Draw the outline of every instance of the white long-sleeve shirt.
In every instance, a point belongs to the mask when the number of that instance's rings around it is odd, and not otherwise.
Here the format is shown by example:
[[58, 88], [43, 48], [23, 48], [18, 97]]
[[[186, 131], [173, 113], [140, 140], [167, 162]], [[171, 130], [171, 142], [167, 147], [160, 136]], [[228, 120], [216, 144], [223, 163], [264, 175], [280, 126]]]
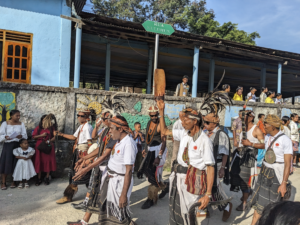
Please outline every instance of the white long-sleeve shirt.
[[19, 135], [22, 135], [22, 138], [26, 139], [28, 138], [27, 135], [26, 129], [24, 123], [21, 123], [21, 125], [10, 125], [5, 122], [7, 121], [3, 122], [0, 128], [0, 142], [4, 142], [3, 141], [7, 143], [12, 142], [17, 142], [20, 140], [17, 138], [15, 138], [11, 140], [7, 140], [6, 141], [5, 136], [9, 136], [15, 132]]
[[291, 139], [292, 141], [296, 141], [299, 142], [299, 135], [298, 128], [297, 124], [293, 121], [291, 120], [289, 125], [290, 127], [291, 135]]

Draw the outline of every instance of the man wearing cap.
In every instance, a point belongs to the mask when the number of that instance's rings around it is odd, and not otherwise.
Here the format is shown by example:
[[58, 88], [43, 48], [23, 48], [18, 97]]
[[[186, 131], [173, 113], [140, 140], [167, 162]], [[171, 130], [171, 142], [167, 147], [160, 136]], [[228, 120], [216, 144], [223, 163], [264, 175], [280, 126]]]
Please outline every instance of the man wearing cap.
[[[209, 113], [204, 118], [204, 126], [206, 129], [206, 133], [212, 142], [214, 150], [214, 155], [216, 163], [215, 169], [217, 172], [215, 176], [215, 184], [219, 190], [213, 196], [213, 200], [219, 201], [228, 198], [227, 196], [223, 196], [225, 192], [223, 191], [221, 179], [223, 179], [223, 181], [227, 186], [229, 183], [229, 162], [230, 144], [230, 140], [226, 132], [221, 129], [219, 125], [220, 119], [218, 115], [214, 113]], [[219, 210], [224, 212], [223, 213], [222, 221], [226, 222], [230, 216], [232, 208], [232, 203], [230, 202], [223, 205], [218, 206]]]
[[245, 121], [247, 140], [243, 139], [243, 132], [240, 133], [240, 141], [239, 146], [243, 146], [236, 149], [233, 153], [233, 159], [231, 165], [230, 178], [231, 176], [231, 186], [230, 190], [236, 192], [242, 190], [243, 195], [241, 199], [242, 203], [235, 209], [238, 211], [244, 211], [246, 207], [247, 199], [251, 193], [251, 189], [255, 184], [257, 176], [257, 169], [256, 156], [258, 153], [258, 149], [264, 149], [264, 135], [260, 129], [254, 123], [255, 113], [249, 110], [245, 112]]
[[188, 79], [190, 78], [186, 75], [184, 75], [182, 81], [182, 83], [179, 83], [177, 86], [174, 96], [188, 96], [188, 92], [190, 87], [189, 86], [187, 83], [188, 83]]
[[288, 200], [291, 193], [290, 185], [288, 181], [289, 176], [290, 172], [291, 161], [293, 153], [292, 141], [286, 135], [281, 132], [280, 127], [282, 126], [282, 122], [278, 116], [269, 113], [265, 119], [264, 123], [264, 127], [267, 134], [268, 134], [265, 139], [265, 149], [267, 150], [266, 154], [259, 176], [258, 181], [254, 189], [254, 193], [251, 199], [248, 204], [248, 206], [252, 206], [255, 210], [253, 216], [252, 225], [255, 225], [261, 216], [264, 208], [270, 203], [278, 202], [284, 200]]
[[162, 190], [162, 192], [158, 198], [163, 198], [168, 192], [168, 185], [163, 182], [162, 177], [163, 168], [166, 158], [166, 152], [167, 154], [166, 145], [166, 141], [165, 137], [161, 132], [161, 128], [159, 120], [158, 108], [153, 105], [148, 109], [150, 120], [147, 125], [145, 143], [146, 141], [146, 149], [142, 151], [144, 158], [141, 164], [137, 175], [140, 180], [143, 176], [144, 173], [147, 178], [150, 185], [148, 191], [148, 197], [146, 201], [141, 208], [143, 209], [147, 209], [157, 203], [158, 197], [158, 192]]

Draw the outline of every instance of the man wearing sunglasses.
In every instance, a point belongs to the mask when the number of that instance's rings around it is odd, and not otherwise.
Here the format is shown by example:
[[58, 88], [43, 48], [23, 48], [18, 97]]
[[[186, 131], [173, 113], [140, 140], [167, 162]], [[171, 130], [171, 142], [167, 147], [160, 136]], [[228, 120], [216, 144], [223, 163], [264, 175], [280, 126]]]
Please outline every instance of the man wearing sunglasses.
[[254, 111], [246, 111], [245, 120], [246, 131], [247, 139], [243, 139], [243, 133], [240, 133], [240, 142], [239, 146], [243, 146], [236, 149], [233, 153], [233, 159], [231, 165], [231, 169], [230, 173], [231, 177], [231, 186], [230, 190], [236, 192], [242, 190], [243, 195], [241, 199], [242, 203], [235, 209], [238, 211], [245, 211], [247, 200], [252, 191], [251, 188], [254, 186], [257, 179], [257, 166], [256, 157], [258, 153], [258, 149], [264, 149], [264, 135], [262, 131], [254, 124], [254, 120], [255, 116]]
[[264, 123], [264, 127], [267, 134], [265, 141], [265, 149], [267, 150], [259, 176], [259, 180], [256, 185], [254, 189], [255, 196], [253, 195], [249, 202], [249, 206], [252, 206], [255, 210], [253, 216], [252, 225], [255, 225], [261, 216], [263, 211], [266, 206], [270, 203], [278, 202], [284, 200], [288, 200], [290, 196], [291, 187], [288, 181], [290, 170], [291, 163], [293, 152], [292, 142], [290, 138], [285, 135], [280, 129], [282, 125], [281, 119], [275, 115], [269, 114], [265, 119]]
[[86, 174], [82, 179], [76, 181], [72, 178], [75, 174], [75, 163], [82, 158], [87, 155], [88, 148], [92, 145], [92, 139], [91, 135], [94, 128], [88, 123], [90, 114], [90, 112], [87, 108], [87, 110], [83, 110], [78, 112], [77, 117], [78, 122], [80, 125], [77, 130], [73, 135], [65, 134], [57, 131], [56, 133], [60, 136], [70, 140], [75, 140], [75, 143], [73, 149], [72, 163], [70, 167], [69, 176], [69, 183], [68, 187], [64, 190], [64, 197], [56, 201], [57, 204], [63, 204], [69, 202], [71, 202], [74, 195], [78, 190], [78, 185], [83, 184], [88, 186], [90, 178], [90, 173]]
[[[223, 191], [221, 179], [223, 179], [223, 181], [227, 186], [229, 183], [229, 162], [230, 144], [230, 140], [226, 132], [221, 129], [219, 125], [220, 120], [219, 116], [214, 113], [209, 113], [204, 118], [204, 126], [206, 130], [206, 133], [212, 142], [213, 144], [214, 151], [217, 152], [215, 160], [218, 166], [214, 168], [218, 171], [217, 172], [215, 179], [216, 184], [219, 190], [216, 195], [213, 199], [218, 201], [226, 199], [228, 197], [222, 195]], [[221, 205], [218, 207], [220, 211], [223, 211], [222, 221], [226, 222], [231, 214], [232, 207], [232, 203], [230, 202], [224, 205]]]
[[143, 209], [147, 209], [157, 203], [158, 197], [158, 192], [162, 190], [162, 192], [159, 196], [159, 198], [163, 198], [167, 194], [169, 189], [167, 184], [164, 183], [162, 179], [163, 166], [165, 162], [166, 158], [166, 141], [165, 137], [161, 132], [161, 126], [159, 122], [159, 118], [158, 109], [156, 106], [152, 105], [148, 110], [150, 118], [146, 130], [146, 136], [145, 140], [147, 149], [142, 152], [144, 158], [137, 174], [138, 178], [141, 179], [144, 173], [147, 178], [150, 185], [148, 191], [148, 197], [146, 201], [141, 208]]
[[97, 148], [91, 153], [79, 160], [76, 164], [75, 169], [77, 172], [73, 179], [78, 180], [86, 174], [91, 170], [92, 170], [91, 178], [89, 184], [89, 190], [84, 201], [78, 204], [71, 204], [76, 209], [80, 209], [86, 212], [82, 220], [77, 222], [68, 222], [68, 224], [77, 225], [87, 225], [93, 213], [94, 214], [99, 214], [99, 201], [100, 195], [101, 179], [104, 175], [106, 171], [106, 166], [111, 152], [113, 148], [117, 141], [112, 139], [109, 133], [109, 119], [112, 117], [110, 112], [104, 112], [101, 117], [97, 122], [92, 134], [93, 139], [97, 137]]

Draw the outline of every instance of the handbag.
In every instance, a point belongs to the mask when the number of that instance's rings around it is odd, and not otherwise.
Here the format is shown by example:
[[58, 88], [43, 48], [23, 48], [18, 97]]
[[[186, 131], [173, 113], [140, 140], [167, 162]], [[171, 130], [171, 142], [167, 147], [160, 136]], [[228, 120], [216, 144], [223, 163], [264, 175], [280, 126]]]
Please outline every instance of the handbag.
[[52, 147], [51, 143], [49, 142], [48, 144], [45, 140], [48, 135], [44, 138], [43, 139], [41, 143], [37, 148], [37, 149], [43, 153], [50, 155], [49, 154], [51, 153]]
[[280, 137], [284, 135], [285, 134], [281, 134], [279, 135], [272, 141], [267, 150], [265, 154], [265, 157], [264, 158], [267, 163], [272, 164], [276, 162], [276, 156], [272, 147], [276, 140]]

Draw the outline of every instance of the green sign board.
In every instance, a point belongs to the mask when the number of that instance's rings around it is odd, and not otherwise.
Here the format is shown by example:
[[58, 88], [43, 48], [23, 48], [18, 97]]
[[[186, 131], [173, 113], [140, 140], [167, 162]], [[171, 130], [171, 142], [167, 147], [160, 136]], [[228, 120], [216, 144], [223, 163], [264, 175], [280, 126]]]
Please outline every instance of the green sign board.
[[158, 22], [148, 20], [142, 24], [145, 30], [149, 32], [157, 33], [159, 34], [170, 35], [175, 32], [175, 31], [171, 25]]

